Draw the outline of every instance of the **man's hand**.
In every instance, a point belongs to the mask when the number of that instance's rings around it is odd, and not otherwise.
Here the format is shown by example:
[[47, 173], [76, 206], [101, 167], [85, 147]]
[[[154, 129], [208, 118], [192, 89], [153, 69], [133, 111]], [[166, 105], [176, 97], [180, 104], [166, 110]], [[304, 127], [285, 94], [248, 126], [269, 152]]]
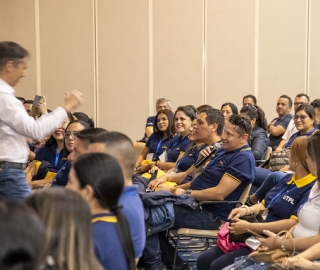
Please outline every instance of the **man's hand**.
[[184, 189], [178, 188], [176, 189], [172, 192], [176, 195], [181, 195], [186, 193], [186, 190]]
[[65, 92], [65, 96], [63, 105], [64, 109], [68, 112], [74, 109], [86, 101], [83, 94], [77, 90], [73, 90], [69, 93], [70, 92]]

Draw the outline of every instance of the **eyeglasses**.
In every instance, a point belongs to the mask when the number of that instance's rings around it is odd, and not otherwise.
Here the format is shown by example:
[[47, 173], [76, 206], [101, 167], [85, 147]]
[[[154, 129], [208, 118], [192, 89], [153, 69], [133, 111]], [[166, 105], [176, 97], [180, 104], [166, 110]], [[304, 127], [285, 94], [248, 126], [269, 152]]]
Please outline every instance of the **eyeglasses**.
[[229, 118], [229, 122], [234, 125], [239, 126], [241, 124], [244, 129], [247, 135], [248, 133], [248, 131], [245, 125], [244, 120], [241, 116], [233, 114], [233, 116], [232, 114]]
[[305, 105], [307, 103], [301, 102], [295, 102], [294, 105], [296, 106]]
[[65, 138], [70, 138], [72, 135], [73, 138], [76, 137], [78, 132], [76, 131], [72, 132], [65, 132], [64, 137]]
[[297, 122], [300, 118], [301, 120], [302, 121], [303, 121], [310, 116], [302, 114], [300, 115], [295, 115], [293, 116], [294, 120], [297, 120]]

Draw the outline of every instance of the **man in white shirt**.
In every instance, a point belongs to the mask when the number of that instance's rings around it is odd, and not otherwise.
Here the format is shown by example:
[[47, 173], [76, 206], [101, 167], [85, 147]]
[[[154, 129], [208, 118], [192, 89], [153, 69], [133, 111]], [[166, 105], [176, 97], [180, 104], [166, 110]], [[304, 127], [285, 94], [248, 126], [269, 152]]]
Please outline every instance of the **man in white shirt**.
[[25, 77], [26, 72], [28, 65], [28, 52], [19, 45], [13, 42], [0, 42], [0, 197], [22, 198], [28, 195], [31, 191], [25, 180], [24, 170], [28, 158], [29, 150], [25, 137], [36, 139], [41, 138], [53, 132], [67, 117], [66, 111], [69, 111], [84, 102], [84, 96], [79, 91], [74, 90], [70, 93], [66, 93], [63, 104], [50, 113], [43, 116], [36, 121], [28, 115], [22, 103], [15, 96], [15, 91], [12, 87], [16, 85], [21, 78]]

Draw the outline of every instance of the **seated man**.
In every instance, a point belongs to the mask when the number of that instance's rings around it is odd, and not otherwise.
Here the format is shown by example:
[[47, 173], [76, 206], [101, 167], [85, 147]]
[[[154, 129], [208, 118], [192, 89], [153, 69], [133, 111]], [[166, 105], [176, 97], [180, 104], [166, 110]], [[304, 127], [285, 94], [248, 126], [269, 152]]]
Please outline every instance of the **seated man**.
[[[146, 142], [153, 132], [153, 127], [155, 119], [155, 116], [149, 116], [147, 119], [145, 129], [145, 135], [143, 139], [141, 140]], [[172, 108], [171, 102], [169, 99], [161, 98], [156, 101], [156, 112], [157, 112], [161, 110], [167, 109], [171, 110]]]
[[316, 122], [314, 126], [316, 127], [314, 128], [320, 129], [320, 99], [316, 99], [312, 101], [311, 104], [313, 107], [315, 111], [316, 115]]
[[[250, 122], [247, 118], [236, 115], [231, 115], [228, 122], [224, 125], [224, 130], [221, 136], [222, 145], [222, 149], [218, 150], [214, 157], [201, 173], [195, 179], [188, 183], [176, 187], [172, 191], [175, 195], [186, 194], [190, 194], [196, 201], [219, 200], [238, 200], [245, 187], [253, 181], [254, 175], [255, 160], [251, 150], [247, 143], [250, 136], [251, 130]], [[230, 204], [218, 204], [207, 206], [202, 211], [199, 207], [195, 210], [186, 206], [178, 205], [174, 205], [174, 210], [175, 220], [173, 228], [177, 229], [184, 227], [199, 229], [218, 229], [222, 221], [226, 221], [229, 213], [234, 206]], [[147, 236], [146, 247], [144, 251], [144, 261], [146, 265], [146, 269], [165, 269], [163, 263], [170, 267], [172, 265], [174, 250], [163, 232], [152, 234]], [[220, 125], [215, 123], [211, 125], [211, 132], [216, 132]], [[177, 264], [182, 266], [182, 260], [178, 258]]]
[[249, 106], [249, 105], [253, 106], [257, 105], [257, 100], [255, 96], [253, 95], [247, 95], [243, 97], [243, 101], [242, 102], [243, 106]]

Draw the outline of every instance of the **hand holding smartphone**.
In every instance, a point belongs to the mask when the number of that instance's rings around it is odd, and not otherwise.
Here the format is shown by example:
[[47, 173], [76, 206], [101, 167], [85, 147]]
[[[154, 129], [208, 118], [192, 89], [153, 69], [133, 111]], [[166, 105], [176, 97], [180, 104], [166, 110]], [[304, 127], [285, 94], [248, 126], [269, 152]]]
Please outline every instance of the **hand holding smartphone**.
[[35, 97], [33, 101], [32, 110], [32, 115], [36, 120], [39, 116], [40, 118], [40, 115], [39, 104], [42, 98], [42, 96], [36, 95], [35, 96]]

